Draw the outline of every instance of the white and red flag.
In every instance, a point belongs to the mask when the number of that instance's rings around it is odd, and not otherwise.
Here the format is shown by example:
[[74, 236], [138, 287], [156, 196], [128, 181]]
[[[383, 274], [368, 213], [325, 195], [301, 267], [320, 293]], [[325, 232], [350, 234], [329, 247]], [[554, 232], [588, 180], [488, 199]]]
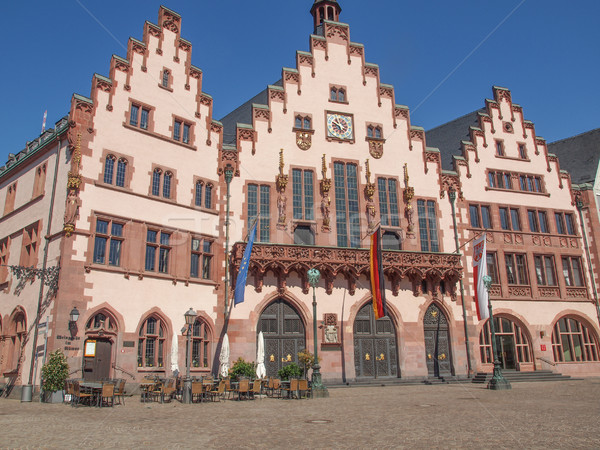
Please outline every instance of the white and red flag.
[[45, 130], [47, 115], [47, 110], [44, 112], [43, 121], [41, 133], [43, 134]]
[[474, 241], [473, 258], [473, 267], [475, 290], [475, 298], [478, 320], [484, 320], [489, 318], [489, 302], [487, 289], [482, 278], [487, 275], [486, 242], [485, 232], [482, 236]]

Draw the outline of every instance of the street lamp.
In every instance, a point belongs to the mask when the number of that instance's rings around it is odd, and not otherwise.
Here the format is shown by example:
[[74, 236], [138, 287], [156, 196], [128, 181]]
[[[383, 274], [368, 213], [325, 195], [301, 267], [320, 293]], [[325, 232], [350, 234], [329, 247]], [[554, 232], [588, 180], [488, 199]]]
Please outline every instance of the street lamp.
[[71, 334], [71, 337], [74, 337], [77, 332], [77, 326], [76, 322], [77, 322], [80, 315], [80, 314], [76, 307], [74, 307], [71, 311], [69, 317], [69, 330]]
[[191, 354], [191, 341], [192, 327], [194, 323], [197, 316], [196, 312], [191, 308], [184, 314], [187, 330], [187, 351], [186, 372], [186, 376], [184, 382], [182, 397], [182, 402], [186, 404], [191, 403], [191, 380], [190, 376]]
[[488, 292], [488, 298], [489, 320], [491, 333], [493, 357], [494, 359], [494, 366], [492, 379], [488, 382], [488, 389], [495, 390], [510, 390], [512, 387], [509, 381], [503, 377], [496, 342], [495, 327], [491, 301], [489, 299], [489, 292], [492, 280], [489, 275], [484, 275], [483, 280], [485, 287]]
[[313, 324], [314, 346], [314, 362], [312, 376], [312, 389], [313, 397], [328, 397], [329, 395], [327, 388], [322, 383], [320, 367], [318, 360], [318, 349], [317, 326], [317, 314], [316, 291], [316, 287], [318, 284], [320, 277], [320, 271], [314, 268], [307, 271], [308, 281], [313, 290]]

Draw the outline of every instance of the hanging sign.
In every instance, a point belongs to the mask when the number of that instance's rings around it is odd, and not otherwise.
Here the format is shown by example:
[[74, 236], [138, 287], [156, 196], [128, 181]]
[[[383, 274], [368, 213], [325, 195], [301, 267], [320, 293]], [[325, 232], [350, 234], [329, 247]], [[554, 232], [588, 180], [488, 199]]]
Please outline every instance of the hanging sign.
[[96, 341], [94, 340], [89, 340], [85, 342], [85, 349], [84, 356], [87, 357], [95, 357], [96, 347]]

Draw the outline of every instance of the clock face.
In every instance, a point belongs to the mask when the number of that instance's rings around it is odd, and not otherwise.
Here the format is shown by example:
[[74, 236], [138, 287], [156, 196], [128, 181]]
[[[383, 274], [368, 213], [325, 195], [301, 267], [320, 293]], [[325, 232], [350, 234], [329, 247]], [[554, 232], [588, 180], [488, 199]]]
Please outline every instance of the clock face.
[[339, 114], [331, 114], [327, 113], [327, 130], [328, 136], [346, 140], [351, 140], [353, 137], [353, 132], [352, 117], [347, 115]]

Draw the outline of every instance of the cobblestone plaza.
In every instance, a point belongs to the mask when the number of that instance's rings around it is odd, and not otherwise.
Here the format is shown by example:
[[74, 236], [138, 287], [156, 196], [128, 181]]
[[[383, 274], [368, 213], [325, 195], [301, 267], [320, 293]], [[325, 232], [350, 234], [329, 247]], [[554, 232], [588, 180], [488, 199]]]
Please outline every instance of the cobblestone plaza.
[[599, 424], [600, 414], [600, 378], [580, 381], [533, 383], [515, 383], [510, 391], [489, 391], [483, 386], [469, 383], [444, 385], [356, 387], [330, 390], [330, 398], [310, 400], [284, 400], [264, 398], [253, 401], [210, 403], [183, 405], [177, 401], [167, 404], [142, 404], [137, 396], [126, 399], [126, 405], [103, 409], [34, 403], [21, 403], [15, 400], [0, 400], [0, 448], [42, 447], [47, 448], [252, 448], [481, 448], [600, 448]]

